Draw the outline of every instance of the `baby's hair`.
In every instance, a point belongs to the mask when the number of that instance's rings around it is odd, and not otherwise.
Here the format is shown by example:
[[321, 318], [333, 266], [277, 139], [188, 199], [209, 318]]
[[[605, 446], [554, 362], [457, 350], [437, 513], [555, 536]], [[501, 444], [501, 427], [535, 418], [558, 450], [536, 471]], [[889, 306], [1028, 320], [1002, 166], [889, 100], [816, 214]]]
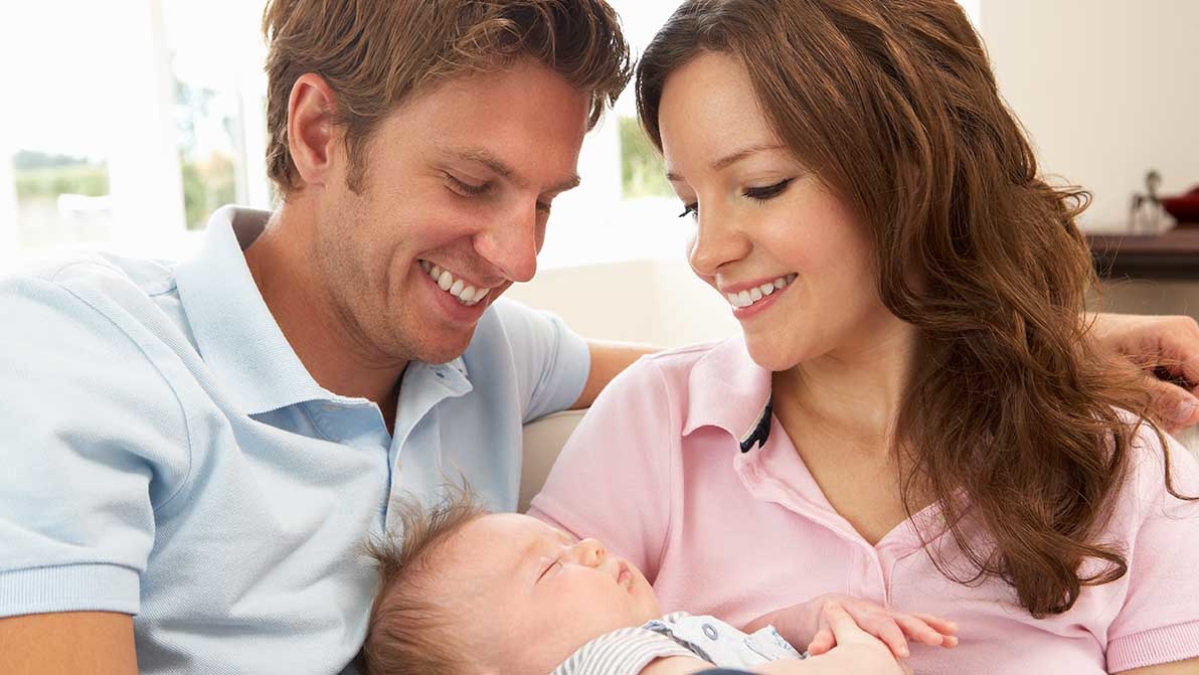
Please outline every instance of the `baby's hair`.
[[390, 506], [399, 517], [402, 533], [390, 533], [384, 539], [372, 541], [367, 545], [367, 553], [377, 561], [380, 578], [380, 587], [373, 606], [362, 656], [367, 675], [456, 675], [468, 670], [468, 663], [446, 626], [446, 621], [434, 601], [428, 597], [427, 580], [431, 555], [464, 526], [487, 513], [469, 487], [464, 484], [444, 486], [442, 500], [429, 508], [410, 496], [398, 499]]

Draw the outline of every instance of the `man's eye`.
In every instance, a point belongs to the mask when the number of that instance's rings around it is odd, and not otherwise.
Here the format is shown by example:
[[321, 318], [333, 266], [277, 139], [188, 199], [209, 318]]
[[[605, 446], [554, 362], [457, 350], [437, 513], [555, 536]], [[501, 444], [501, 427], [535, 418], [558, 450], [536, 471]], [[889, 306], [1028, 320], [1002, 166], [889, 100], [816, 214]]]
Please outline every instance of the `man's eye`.
[[698, 218], [698, 203], [686, 204], [684, 210], [678, 217], [681, 218], [687, 217], [689, 215], [694, 218]]
[[454, 190], [466, 196], [480, 196], [489, 192], [491, 187], [490, 183], [474, 184], [463, 181], [452, 175], [447, 174], [448, 181]]

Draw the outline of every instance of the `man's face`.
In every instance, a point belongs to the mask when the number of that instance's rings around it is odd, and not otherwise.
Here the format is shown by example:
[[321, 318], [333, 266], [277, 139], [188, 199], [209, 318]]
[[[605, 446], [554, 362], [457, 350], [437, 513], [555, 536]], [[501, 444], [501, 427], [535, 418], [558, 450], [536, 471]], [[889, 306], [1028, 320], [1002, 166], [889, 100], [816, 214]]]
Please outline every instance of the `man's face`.
[[650, 584], [635, 566], [605, 550], [602, 544], [593, 539], [578, 541], [568, 534], [528, 516], [517, 514], [492, 514], [471, 521], [435, 552], [429, 564], [438, 574], [426, 591], [437, 598], [443, 611], [452, 618], [454, 635], [485, 673], [548, 673], [590, 640], [616, 629], [637, 626], [660, 616], [660, 610]]
[[577, 159], [587, 126], [589, 98], [548, 67], [525, 59], [504, 70], [455, 78], [407, 101], [381, 123], [367, 145], [360, 195], [349, 189], [345, 181], [349, 166], [341, 143], [334, 152], [342, 153], [316, 201], [319, 212], [316, 261], [340, 317], [365, 353], [382, 360], [399, 359], [442, 363], [457, 357], [467, 348], [482, 312], [515, 281], [528, 281], [534, 274], [552, 199], [577, 183]]

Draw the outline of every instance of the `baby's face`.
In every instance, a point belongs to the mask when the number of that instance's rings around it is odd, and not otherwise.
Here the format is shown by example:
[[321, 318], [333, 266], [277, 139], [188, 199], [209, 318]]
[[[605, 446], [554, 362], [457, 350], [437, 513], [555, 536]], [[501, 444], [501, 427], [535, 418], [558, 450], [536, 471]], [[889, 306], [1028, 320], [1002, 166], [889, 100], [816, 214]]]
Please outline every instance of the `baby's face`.
[[548, 673], [584, 643], [614, 629], [639, 625], [661, 615], [650, 584], [636, 567], [610, 554], [596, 540], [575, 541], [573, 537], [534, 518], [517, 514], [491, 514], [470, 522], [438, 549], [429, 561], [437, 575], [429, 590], [453, 620], [465, 653], [478, 660], [485, 671], [509, 674]]

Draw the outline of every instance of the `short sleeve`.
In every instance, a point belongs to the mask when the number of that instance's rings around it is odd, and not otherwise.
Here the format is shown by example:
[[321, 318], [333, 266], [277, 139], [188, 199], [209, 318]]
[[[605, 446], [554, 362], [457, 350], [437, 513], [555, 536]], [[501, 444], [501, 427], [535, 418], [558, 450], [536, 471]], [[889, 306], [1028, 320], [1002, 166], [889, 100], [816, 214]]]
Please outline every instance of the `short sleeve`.
[[582, 537], [596, 537], [614, 552], [638, 566], [652, 582], [656, 575], [670, 526], [675, 484], [672, 468], [680, 443], [681, 424], [660, 370], [651, 358], [643, 358], [611, 382], [603, 391], [573, 433], [553, 467], [540, 494], [532, 500], [530, 514]]
[[42, 278], [0, 280], [0, 430], [0, 582], [0, 616], [69, 611], [108, 611], [135, 614], [139, 611], [139, 574], [145, 570], [155, 536], [154, 506], [167, 501], [188, 470], [187, 434], [176, 396], [139, 347], [113, 320], [61, 285]]
[[[1109, 672], [1117, 672], [1199, 657], [1199, 502], [1175, 498], [1166, 490], [1160, 443], [1148, 425], [1143, 425], [1138, 437], [1138, 447], [1133, 448], [1133, 465], [1126, 494], [1122, 497], [1116, 518], [1131, 532], [1127, 589], [1122, 608], [1109, 628], [1107, 654]], [[1167, 437], [1172, 478], [1176, 492], [1185, 497], [1199, 497], [1199, 468], [1194, 457], [1175, 441]]]
[[587, 343], [570, 329], [557, 317], [549, 313], [535, 310], [510, 300], [500, 299], [493, 305], [510, 344], [520, 393], [525, 404], [523, 418], [524, 424], [551, 413], [568, 409], [581, 396], [590, 371], [590, 353]]
[[695, 654], [665, 635], [640, 627], [622, 629], [608, 633], [587, 643], [553, 671], [552, 675], [637, 675], [647, 666], [657, 659], [673, 657], [687, 657], [701, 661]]

